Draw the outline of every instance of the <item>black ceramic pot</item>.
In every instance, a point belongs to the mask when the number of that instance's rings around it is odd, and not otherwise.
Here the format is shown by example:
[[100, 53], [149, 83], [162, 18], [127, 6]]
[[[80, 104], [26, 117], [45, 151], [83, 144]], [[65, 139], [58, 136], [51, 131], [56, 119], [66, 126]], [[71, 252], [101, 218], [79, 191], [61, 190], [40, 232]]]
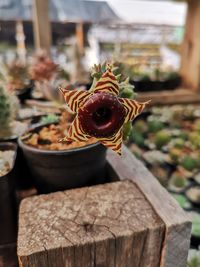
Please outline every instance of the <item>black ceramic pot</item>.
[[5, 175], [0, 177], [0, 245], [9, 243], [16, 242], [17, 224], [17, 211], [15, 193], [15, 180], [16, 176], [15, 167], [15, 163], [17, 151], [17, 147], [15, 144], [11, 143], [0, 143], [0, 150], [3, 151], [8, 150], [12, 150], [16, 153], [15, 154], [13, 161], [13, 166], [9, 173]]
[[[79, 148], [60, 151], [51, 151], [34, 148], [23, 143], [23, 142], [19, 137], [18, 143], [23, 152], [25, 158], [28, 164], [32, 177], [33, 182], [39, 193], [46, 193], [73, 188], [86, 186], [93, 183], [95, 184], [97, 180], [104, 180], [105, 176], [106, 154], [106, 148], [102, 145], [98, 143]], [[35, 128], [31, 130], [37, 132], [42, 126]]]
[[164, 89], [167, 90], [173, 90], [177, 88], [177, 87], [181, 85], [181, 77], [179, 76], [176, 77], [167, 79], [164, 83]]
[[22, 89], [16, 90], [16, 94], [18, 98], [22, 104], [26, 101], [25, 100], [33, 98], [31, 96], [34, 86], [34, 82], [32, 80], [29, 85], [26, 87]]

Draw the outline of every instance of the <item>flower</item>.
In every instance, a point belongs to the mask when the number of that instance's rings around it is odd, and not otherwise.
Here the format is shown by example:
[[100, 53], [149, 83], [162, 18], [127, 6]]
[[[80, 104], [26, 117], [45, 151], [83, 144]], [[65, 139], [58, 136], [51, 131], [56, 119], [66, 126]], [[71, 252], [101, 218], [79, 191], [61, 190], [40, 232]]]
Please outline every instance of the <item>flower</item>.
[[60, 141], [86, 141], [92, 137], [117, 153], [121, 156], [122, 136], [122, 130], [124, 123], [131, 121], [140, 113], [142, 112], [148, 102], [140, 103], [132, 99], [122, 98], [119, 97], [119, 84], [109, 65], [108, 64], [106, 70], [96, 84], [94, 88], [92, 87], [89, 91], [81, 90], [68, 90], [60, 87], [60, 89], [69, 108], [77, 114], [69, 129], [67, 136]]

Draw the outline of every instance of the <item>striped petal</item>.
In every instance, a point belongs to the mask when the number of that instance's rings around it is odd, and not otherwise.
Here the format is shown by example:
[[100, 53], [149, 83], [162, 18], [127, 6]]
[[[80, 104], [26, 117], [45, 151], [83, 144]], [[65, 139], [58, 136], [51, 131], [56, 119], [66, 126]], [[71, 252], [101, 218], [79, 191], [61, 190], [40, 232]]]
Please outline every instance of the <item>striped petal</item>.
[[85, 134], [82, 130], [78, 117], [79, 116], [76, 116], [69, 129], [68, 132], [67, 136], [60, 141], [77, 141], [82, 142], [87, 141], [90, 137], [89, 135]]
[[109, 138], [105, 138], [99, 139], [102, 144], [111, 149], [119, 155], [121, 156], [122, 144], [122, 129], [120, 129], [114, 136]]
[[109, 67], [107, 70], [102, 76], [97, 83], [94, 89], [92, 89], [93, 91], [93, 93], [97, 93], [101, 92], [114, 94], [114, 95], [118, 96], [119, 92], [119, 87], [118, 82], [115, 76]]
[[92, 94], [84, 90], [68, 90], [63, 88], [59, 88], [62, 93], [67, 104], [71, 110], [72, 112], [77, 113], [79, 108], [83, 102], [84, 103], [88, 98]]
[[123, 98], [119, 98], [119, 101], [124, 105], [126, 112], [126, 116], [125, 123], [132, 120], [143, 111], [145, 107], [150, 101], [144, 102], [145, 103], [140, 103], [134, 100]]

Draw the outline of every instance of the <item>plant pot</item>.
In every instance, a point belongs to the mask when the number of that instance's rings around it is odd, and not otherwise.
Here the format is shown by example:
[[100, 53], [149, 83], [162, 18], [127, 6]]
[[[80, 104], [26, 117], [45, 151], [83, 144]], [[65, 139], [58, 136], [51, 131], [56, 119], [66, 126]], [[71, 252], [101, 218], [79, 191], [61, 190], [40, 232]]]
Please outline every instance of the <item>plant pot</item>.
[[14, 142], [16, 143], [19, 136], [20, 136], [27, 130], [28, 126], [28, 124], [23, 122], [17, 121], [16, 120], [13, 124], [12, 133], [9, 135], [8, 136], [0, 137], [0, 143], [3, 142]]
[[195, 207], [200, 208], [200, 186], [196, 186], [198, 185], [194, 186], [193, 186], [187, 189], [186, 194], [185, 192], [187, 199], [188, 197], [188, 199]]
[[34, 87], [34, 83], [32, 80], [29, 85], [22, 89], [18, 89], [16, 90], [16, 94], [18, 98], [22, 104], [26, 101], [25, 100], [33, 98], [32, 97], [31, 95]]
[[10, 171], [6, 174], [5, 175], [0, 177], [0, 245], [9, 243], [16, 242], [17, 226], [17, 211], [15, 193], [15, 177], [16, 179], [15, 163], [17, 151], [17, 147], [15, 144], [11, 143], [1, 143], [0, 146], [0, 150], [3, 151], [7, 150], [11, 150], [15, 151], [15, 155], [13, 159], [13, 165]]
[[[36, 187], [39, 193], [46, 193], [73, 188], [86, 186], [100, 179], [104, 180], [105, 176], [106, 154], [106, 148], [99, 143], [94, 144], [83, 147], [73, 149], [58, 151], [53, 151], [37, 149], [27, 145], [19, 138], [18, 141], [19, 145], [22, 150], [29, 167], [35, 187]], [[44, 126], [39, 126], [29, 131], [31, 132], [37, 132]]]
[[192, 226], [191, 239], [191, 246], [196, 247], [198, 248], [200, 244], [200, 216], [199, 212], [195, 211], [197, 210], [193, 210], [189, 212], [186, 213], [189, 215], [189, 216], [192, 222]]
[[173, 90], [177, 88], [179, 85], [180, 87], [181, 82], [181, 78], [179, 75], [178, 77], [170, 78], [166, 80], [165, 79], [164, 85], [164, 89], [167, 90]]

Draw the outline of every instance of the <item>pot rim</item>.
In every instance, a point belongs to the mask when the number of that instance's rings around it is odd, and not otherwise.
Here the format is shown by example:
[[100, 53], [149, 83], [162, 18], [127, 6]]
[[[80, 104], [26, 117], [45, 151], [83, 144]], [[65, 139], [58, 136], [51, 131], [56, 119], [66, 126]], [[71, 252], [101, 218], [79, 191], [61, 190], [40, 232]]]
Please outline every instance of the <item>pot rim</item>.
[[[24, 150], [34, 153], [46, 154], [51, 155], [60, 154], [58, 155], [69, 154], [73, 154], [77, 152], [80, 152], [88, 150], [94, 147], [100, 146], [104, 146], [99, 142], [92, 144], [91, 144], [81, 147], [74, 148], [62, 150], [53, 150], [41, 149], [37, 148], [27, 145], [22, 141], [20, 137], [18, 139], [18, 143], [19, 147], [23, 149]], [[105, 149], [106, 151], [106, 148]]]
[[10, 150], [14, 151], [14, 154], [12, 162], [12, 167], [10, 169], [5, 175], [1, 176], [0, 177], [0, 182], [4, 182], [2, 181], [8, 178], [7, 177], [13, 170], [16, 162], [17, 154], [17, 148], [18, 148], [17, 144], [16, 144], [12, 142], [0, 142], [0, 150], [4, 151], [5, 150]]

